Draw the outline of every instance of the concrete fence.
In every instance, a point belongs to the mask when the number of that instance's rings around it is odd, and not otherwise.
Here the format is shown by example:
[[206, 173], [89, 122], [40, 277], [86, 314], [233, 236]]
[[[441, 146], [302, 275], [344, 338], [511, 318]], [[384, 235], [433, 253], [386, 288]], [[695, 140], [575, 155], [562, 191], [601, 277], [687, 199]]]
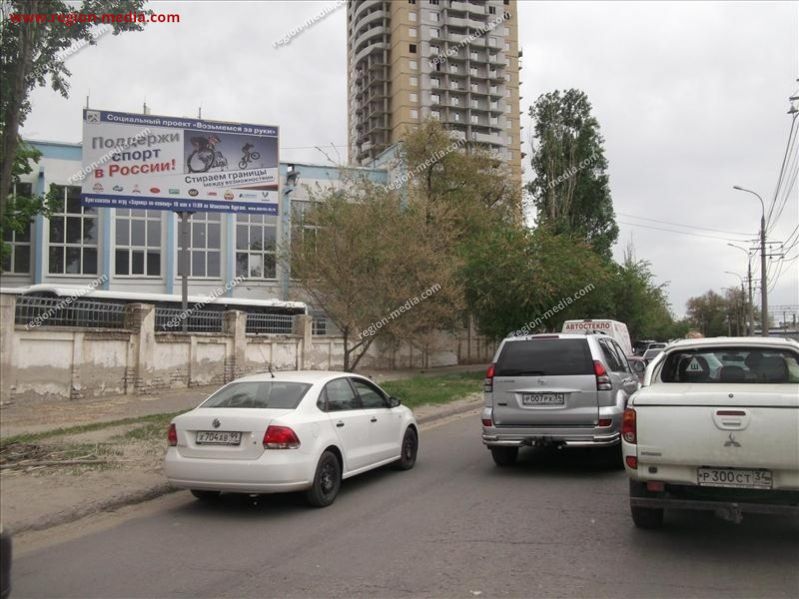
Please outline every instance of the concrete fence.
[[[343, 368], [344, 347], [342, 337], [312, 335], [312, 316], [295, 315], [291, 334], [252, 334], [246, 332], [246, 313], [237, 310], [225, 312], [222, 333], [156, 332], [154, 306], [146, 304], [130, 304], [125, 307], [125, 329], [99, 329], [42, 325], [31, 328], [15, 324], [15, 295], [0, 295], [0, 402], [62, 399], [77, 400], [90, 397], [132, 394], [155, 394], [158, 390], [224, 383], [244, 375], [275, 370], [314, 369], [329, 370]], [[390, 345], [376, 340], [358, 368], [389, 370], [403, 368], [424, 368], [490, 361], [496, 345], [477, 335], [471, 327], [458, 335], [443, 333], [424, 351], [408, 343]]]

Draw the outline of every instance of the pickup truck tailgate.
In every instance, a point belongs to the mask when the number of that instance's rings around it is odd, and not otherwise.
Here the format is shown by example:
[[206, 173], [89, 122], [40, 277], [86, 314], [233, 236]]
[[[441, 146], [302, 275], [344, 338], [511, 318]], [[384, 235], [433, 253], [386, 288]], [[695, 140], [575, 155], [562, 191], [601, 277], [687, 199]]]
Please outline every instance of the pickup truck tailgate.
[[749, 468], [767, 468], [775, 470], [799, 470], [799, 387], [794, 387], [793, 392], [784, 385], [727, 384], [721, 389], [710, 389], [708, 384], [661, 384], [643, 389], [633, 397], [632, 406], [635, 410], [638, 442], [637, 451], [641, 464], [660, 464]]

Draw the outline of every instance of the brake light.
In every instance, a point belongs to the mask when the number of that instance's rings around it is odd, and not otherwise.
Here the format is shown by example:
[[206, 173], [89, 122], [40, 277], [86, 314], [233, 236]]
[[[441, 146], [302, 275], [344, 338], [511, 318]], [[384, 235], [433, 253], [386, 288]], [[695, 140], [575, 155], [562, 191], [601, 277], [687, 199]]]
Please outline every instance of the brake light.
[[597, 390], [612, 390], [612, 385], [610, 379], [604, 366], [600, 361], [594, 361], [594, 371], [596, 378]]
[[177, 437], [176, 426], [174, 423], [170, 423], [168, 430], [168, 446], [177, 446]]
[[625, 456], [625, 461], [628, 467], [632, 469], [637, 469], [637, 457], [635, 456]]
[[489, 393], [493, 391], [493, 379], [495, 375], [495, 364], [492, 363], [488, 368], [486, 374], [484, 381], [484, 391]]
[[296, 434], [291, 428], [283, 426], [270, 425], [265, 432], [263, 440], [263, 447], [266, 449], [294, 449], [300, 447], [300, 442]]
[[482, 425], [485, 427], [492, 427], [493, 425], [492, 419], [488, 418], [490, 419], [482, 419]]
[[623, 414], [622, 426], [621, 430], [624, 441], [633, 444], [637, 444], [637, 437], [636, 414], [635, 410], [632, 408], [626, 408]]
[[598, 422], [598, 426], [601, 427], [606, 427], [611, 426], [612, 422], [612, 418], [600, 418]]

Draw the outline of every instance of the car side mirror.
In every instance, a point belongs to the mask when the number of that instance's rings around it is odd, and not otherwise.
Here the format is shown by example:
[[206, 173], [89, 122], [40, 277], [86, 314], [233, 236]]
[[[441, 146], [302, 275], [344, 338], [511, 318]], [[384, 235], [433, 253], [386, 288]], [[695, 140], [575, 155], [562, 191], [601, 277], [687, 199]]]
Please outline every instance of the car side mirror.
[[398, 398], [391, 396], [388, 398], [389, 406], [390, 408], [394, 408], [400, 406], [402, 401]]

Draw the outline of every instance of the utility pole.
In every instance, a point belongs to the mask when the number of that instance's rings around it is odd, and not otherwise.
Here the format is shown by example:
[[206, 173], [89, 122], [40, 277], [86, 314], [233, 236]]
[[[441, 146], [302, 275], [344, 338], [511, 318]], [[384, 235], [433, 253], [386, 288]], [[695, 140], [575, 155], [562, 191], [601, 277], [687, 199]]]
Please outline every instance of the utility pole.
[[765, 215], [765, 206], [762, 197], [754, 191], [735, 185], [733, 189], [746, 192], [756, 196], [760, 200], [762, 210], [760, 226], [761, 271], [761, 335], [767, 337], [769, 333], [769, 325], [768, 304], [767, 291], [768, 287], [767, 283], [766, 260], [766, 238]]
[[747, 276], [748, 296], [747, 319], [747, 336], [754, 336], [754, 316], [753, 293], [753, 283], [751, 257], [750, 250], [739, 246], [729, 242], [727, 245], [745, 252], [747, 256]]

